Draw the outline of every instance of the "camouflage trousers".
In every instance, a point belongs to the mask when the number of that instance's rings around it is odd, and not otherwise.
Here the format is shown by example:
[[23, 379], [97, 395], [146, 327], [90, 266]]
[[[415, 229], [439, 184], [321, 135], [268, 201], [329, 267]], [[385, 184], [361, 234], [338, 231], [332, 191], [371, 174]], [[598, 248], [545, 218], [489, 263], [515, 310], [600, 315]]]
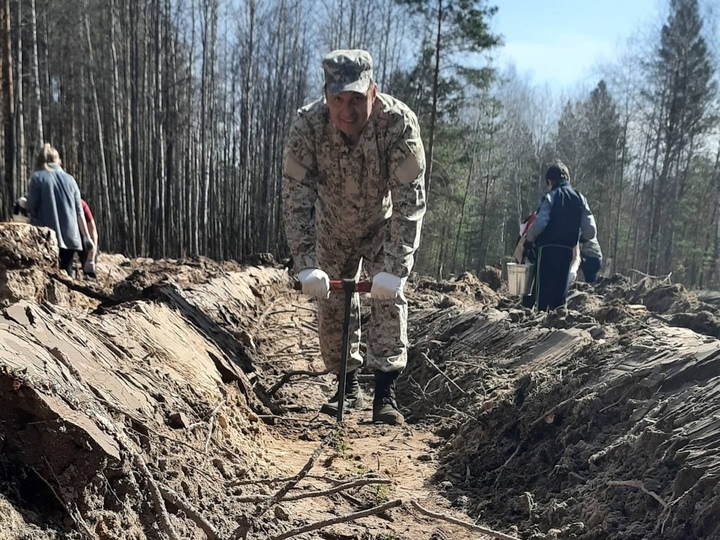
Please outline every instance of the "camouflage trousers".
[[[370, 369], [388, 372], [403, 370], [407, 361], [407, 300], [402, 294], [391, 300], [371, 300], [371, 313], [367, 329], [367, 364]], [[331, 279], [358, 279], [364, 266], [371, 278], [383, 270], [383, 258], [382, 245], [375, 249], [369, 249], [361, 243], [350, 247], [336, 244], [321, 246], [319, 242], [317, 251], [320, 268], [328, 274]], [[342, 350], [342, 328], [344, 316], [344, 292], [332, 292], [328, 300], [318, 300], [318, 321], [321, 352], [326, 367], [334, 372], [339, 372]], [[361, 335], [359, 294], [353, 294], [350, 327], [350, 355], [348, 359], [348, 373], [357, 369], [364, 363], [360, 348]], [[375, 253], [368, 257], [367, 253]]]

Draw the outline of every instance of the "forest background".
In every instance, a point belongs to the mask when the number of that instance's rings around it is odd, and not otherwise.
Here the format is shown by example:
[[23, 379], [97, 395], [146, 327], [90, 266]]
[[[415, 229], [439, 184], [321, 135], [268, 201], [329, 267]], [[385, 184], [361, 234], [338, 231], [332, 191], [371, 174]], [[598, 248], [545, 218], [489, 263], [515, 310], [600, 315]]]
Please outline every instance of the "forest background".
[[367, 48], [374, 56], [379, 89], [400, 98], [418, 113], [430, 164], [427, 179], [429, 208], [415, 270], [438, 277], [499, 263], [512, 253], [521, 220], [536, 208], [544, 189], [543, 174], [549, 162], [559, 157], [569, 165], [574, 185], [587, 197], [596, 216], [602, 249], [616, 271], [636, 270], [660, 276], [673, 272], [673, 279], [693, 287], [720, 287], [720, 33], [712, 2], [668, 0], [660, 20], [649, 20], [619, 52], [615, 61], [598, 67], [587, 89], [562, 96], [495, 62], [504, 40], [491, 29], [495, 6], [474, 0], [2, 0], [0, 29], [3, 136], [0, 140], [0, 218], [8, 218], [13, 201], [24, 194], [38, 148], [44, 140], [59, 148], [65, 169], [75, 176], [98, 221], [101, 249], [133, 256], [174, 257], [198, 255], [239, 260], [263, 251], [286, 255], [280, 202], [282, 151], [296, 108], [321, 95], [320, 58], [334, 48]]

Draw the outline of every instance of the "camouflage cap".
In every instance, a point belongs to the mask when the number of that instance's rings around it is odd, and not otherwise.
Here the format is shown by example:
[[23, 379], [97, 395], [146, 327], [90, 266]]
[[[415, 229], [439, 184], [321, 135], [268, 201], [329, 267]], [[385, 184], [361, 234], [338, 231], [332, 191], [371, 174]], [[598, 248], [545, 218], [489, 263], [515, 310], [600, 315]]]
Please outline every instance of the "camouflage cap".
[[549, 180], [554, 183], [562, 181], [569, 181], [570, 177], [569, 170], [567, 166], [563, 162], [558, 160], [548, 168], [545, 176], [546, 180]]
[[346, 91], [350, 91], [365, 94], [371, 88], [373, 81], [373, 63], [371, 55], [366, 50], [354, 49], [352, 50], [335, 50], [327, 54], [323, 60], [322, 64], [325, 76], [325, 83], [327, 91], [334, 95]]

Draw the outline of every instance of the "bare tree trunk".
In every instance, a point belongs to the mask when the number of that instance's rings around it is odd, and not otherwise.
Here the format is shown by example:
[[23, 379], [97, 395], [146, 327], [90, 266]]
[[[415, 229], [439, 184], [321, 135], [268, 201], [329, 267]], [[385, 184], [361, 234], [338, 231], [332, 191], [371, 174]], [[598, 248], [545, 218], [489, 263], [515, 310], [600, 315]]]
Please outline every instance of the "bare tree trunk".
[[2, 45], [2, 73], [3, 107], [4, 154], [5, 176], [4, 183], [7, 196], [4, 209], [0, 209], [9, 212], [11, 205], [15, 199], [15, 165], [14, 100], [11, 19], [10, 0], [3, 0], [2, 13], [2, 24], [0, 28]]
[[494, 104], [491, 113], [492, 124], [490, 129], [487, 152], [485, 183], [483, 205], [479, 238], [481, 246], [485, 246], [485, 255], [481, 256], [478, 262], [477, 272], [479, 274], [485, 264], [487, 255], [489, 242], [485, 240], [485, 232], [488, 208], [488, 203], [491, 179], [491, 161], [492, 147], [495, 130], [495, 124], [494, 120], [495, 112], [495, 106]]
[[44, 141], [41, 91], [39, 71], [39, 58], [38, 51], [37, 28], [36, 0], [31, 0], [30, 4], [31, 8], [31, 20], [33, 57], [32, 62], [33, 80], [35, 99], [37, 109], [36, 124], [36, 146], [39, 151]]
[[23, 67], [22, 26], [22, 12], [21, 7], [22, 1], [17, 1], [17, 20], [16, 59], [17, 73], [16, 102], [17, 106], [15, 119], [17, 132], [18, 172], [16, 187], [19, 188], [25, 183], [28, 175], [26, 164], [26, 155], [24, 125], [23, 81]]
[[459, 221], [457, 229], [453, 251], [452, 266], [452, 272], [456, 274], [457, 268], [457, 257], [459, 242], [465, 214], [472, 176], [474, 172], [476, 156], [479, 143], [478, 138], [481, 121], [481, 116], [479, 116], [474, 130], [473, 150], [472, 151], [470, 163], [468, 167], [468, 172], [466, 180]]
[[623, 199], [624, 181], [627, 144], [627, 136], [629, 120], [629, 112], [626, 111], [622, 137], [622, 146], [620, 166], [620, 172], [618, 192], [618, 203], [614, 234], [613, 253], [612, 259], [615, 266], [617, 269], [618, 258], [618, 250]]
[[[188, 128], [188, 138], [186, 179], [187, 185], [187, 200], [189, 207], [189, 249], [192, 254], [196, 255], [200, 253], [199, 231], [200, 207], [198, 181], [197, 176], [196, 158], [197, 146], [195, 138], [195, 128], [191, 122]], [[195, 0], [191, 0], [191, 21], [192, 25], [190, 51], [189, 72], [189, 77], [188, 106], [190, 110], [194, 110], [194, 99], [193, 68], [195, 60], [195, 49], [196, 31]]]
[[165, 135], [165, 126], [167, 115], [165, 108], [163, 80], [166, 54], [161, 44], [170, 42], [170, 36], [163, 36], [164, 27], [161, 23], [164, 16], [161, 1], [157, 1], [157, 11], [156, 36], [158, 40], [156, 47], [156, 101], [157, 127], [156, 154], [157, 158], [156, 171], [156, 181], [160, 190], [159, 207], [157, 211], [160, 223], [159, 238], [159, 255], [164, 257], [167, 249], [167, 230], [166, 207], [168, 195], [167, 191], [165, 151], [166, 144]]
[[718, 143], [718, 148], [716, 152], [714, 171], [714, 184], [716, 191], [715, 229], [714, 250], [714, 270], [712, 282], [716, 288], [720, 287], [720, 143]]
[[435, 63], [433, 75], [433, 95], [431, 116], [430, 129], [428, 140], [427, 159], [425, 179], [425, 188], [427, 193], [430, 194], [430, 185], [433, 167], [435, 134], [437, 119], [437, 114], [439, 87], [440, 66], [441, 52], [441, 41], [442, 23], [444, 14], [443, 9], [443, 0], [438, 0], [437, 24], [435, 50]]
[[43, 11], [43, 15], [44, 45], [43, 49], [44, 85], [46, 89], [46, 109], [47, 115], [43, 114], [44, 128], [44, 135], [48, 141], [54, 140], [53, 119], [52, 111], [55, 98], [55, 92], [51, 85], [49, 51], [50, 37], [48, 23], [48, 6], [46, 5]]
[[86, 43], [88, 50], [89, 67], [87, 68], [95, 115], [99, 159], [101, 191], [102, 203], [101, 207], [105, 217], [106, 226], [113, 231], [113, 213], [111, 209], [109, 194], [108, 176], [105, 157], [103, 129], [98, 98], [93, 71], [95, 66], [94, 59], [94, 55], [88, 18], [88, 1], [86, 0], [84, 6], [83, 17], [83, 21], [86, 37]]

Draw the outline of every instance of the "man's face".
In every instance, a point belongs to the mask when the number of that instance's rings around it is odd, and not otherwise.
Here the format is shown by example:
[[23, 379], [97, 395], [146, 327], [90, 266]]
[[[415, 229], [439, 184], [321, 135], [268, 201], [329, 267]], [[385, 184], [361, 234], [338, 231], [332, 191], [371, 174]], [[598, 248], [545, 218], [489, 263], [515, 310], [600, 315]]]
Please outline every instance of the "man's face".
[[372, 112], [373, 104], [377, 94], [377, 86], [373, 85], [371, 89], [365, 94], [347, 91], [333, 95], [326, 92], [326, 98], [332, 122], [351, 142], [356, 143], [359, 139], [360, 134], [368, 121]]

